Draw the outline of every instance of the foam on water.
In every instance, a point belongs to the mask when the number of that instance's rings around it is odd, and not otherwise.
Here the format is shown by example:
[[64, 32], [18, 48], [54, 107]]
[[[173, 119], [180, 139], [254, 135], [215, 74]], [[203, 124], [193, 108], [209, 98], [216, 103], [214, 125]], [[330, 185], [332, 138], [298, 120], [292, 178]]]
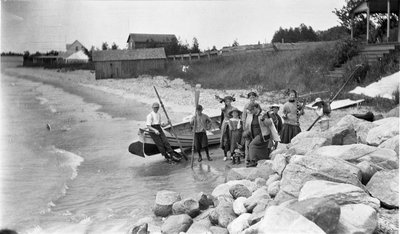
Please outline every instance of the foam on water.
[[[78, 174], [78, 168], [80, 164], [84, 161], [84, 158], [78, 155], [71, 152], [65, 150], [59, 149], [53, 146], [53, 149], [56, 154], [60, 155], [63, 159], [63, 161], [58, 165], [61, 167], [67, 167], [71, 168], [72, 171], [70, 179], [72, 180], [75, 179]], [[66, 189], [68, 188], [67, 185], [64, 185], [65, 190]]]

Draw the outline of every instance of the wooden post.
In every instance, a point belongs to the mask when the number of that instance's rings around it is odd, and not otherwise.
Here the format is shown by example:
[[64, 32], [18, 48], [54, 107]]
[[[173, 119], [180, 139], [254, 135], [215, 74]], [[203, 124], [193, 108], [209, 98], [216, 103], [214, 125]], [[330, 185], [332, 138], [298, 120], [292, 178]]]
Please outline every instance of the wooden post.
[[[398, 40], [396, 41], [400, 42], [400, 23], [398, 23]], [[400, 18], [400, 3], [399, 6], [399, 10], [398, 15]]]
[[351, 40], [355, 39], [354, 38], [354, 13], [352, 13], [351, 16]]
[[389, 42], [389, 38], [390, 32], [389, 34], [390, 28], [390, 0], [387, 0], [387, 42]]
[[367, 1], [367, 30], [366, 41], [367, 45], [369, 41], [369, 29], [370, 13], [369, 4]]

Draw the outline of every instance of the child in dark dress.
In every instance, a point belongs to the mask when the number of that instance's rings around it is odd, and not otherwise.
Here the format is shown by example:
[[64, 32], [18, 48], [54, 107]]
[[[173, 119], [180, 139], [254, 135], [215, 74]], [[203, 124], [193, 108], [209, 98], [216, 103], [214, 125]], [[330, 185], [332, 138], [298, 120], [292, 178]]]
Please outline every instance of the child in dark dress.
[[[241, 119], [240, 120], [241, 113], [242, 112], [235, 108], [229, 112], [229, 116], [231, 117], [229, 120], [229, 126], [230, 146], [230, 150], [232, 159], [232, 163], [235, 164], [237, 160], [234, 156], [235, 154], [235, 150], [238, 149], [238, 145], [240, 145], [242, 140], [243, 127], [243, 123]], [[239, 158], [239, 162], [240, 164], [240, 160]]]

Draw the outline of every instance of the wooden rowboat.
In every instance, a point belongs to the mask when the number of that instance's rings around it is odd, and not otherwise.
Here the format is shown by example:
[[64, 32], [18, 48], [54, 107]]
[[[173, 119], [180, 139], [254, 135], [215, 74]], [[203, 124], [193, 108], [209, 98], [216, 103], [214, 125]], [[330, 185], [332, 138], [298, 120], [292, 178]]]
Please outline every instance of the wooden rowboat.
[[[139, 141], [133, 142], [129, 147], [129, 152], [142, 157], [155, 155], [160, 153], [151, 137], [147, 128], [140, 128], [138, 133], [139, 137]], [[191, 148], [193, 141], [193, 134], [192, 127], [188, 121], [172, 125], [183, 148]], [[208, 145], [214, 145], [219, 144], [220, 140], [221, 133], [220, 126], [220, 116], [214, 116], [209, 118], [212, 120], [211, 129], [207, 131]], [[163, 128], [163, 130], [172, 148], [175, 149], [180, 148], [177, 140], [171, 131], [171, 126]]]

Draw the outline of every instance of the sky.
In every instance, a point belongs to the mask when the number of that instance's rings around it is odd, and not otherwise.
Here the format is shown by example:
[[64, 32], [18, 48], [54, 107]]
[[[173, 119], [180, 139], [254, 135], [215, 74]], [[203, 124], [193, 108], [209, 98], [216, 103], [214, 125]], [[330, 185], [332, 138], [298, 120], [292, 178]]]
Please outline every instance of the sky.
[[302, 23], [316, 30], [324, 30], [339, 25], [338, 18], [331, 12], [336, 8], [340, 8], [345, 4], [345, 0], [223, 0], [215, 1], [211, 0], [195, 1], [187, 0], [173, 1], [167, 0], [153, 1], [77, 0], [1, 0], [1, 52], [9, 51], [20, 52], [27, 51], [34, 52], [38, 51], [43, 52], [52, 50], [65, 51], [65, 44], [78, 40], [89, 49], [93, 46], [100, 48], [103, 41], [110, 45], [114, 42], [121, 48], [126, 48], [126, 43], [129, 33], [141, 33], [174, 34], [184, 43], [192, 44], [193, 37], [197, 37], [201, 51], [215, 46], [219, 49], [231, 45], [236, 39], [240, 45], [263, 43], [269, 43], [275, 32], [280, 28], [298, 27]]

